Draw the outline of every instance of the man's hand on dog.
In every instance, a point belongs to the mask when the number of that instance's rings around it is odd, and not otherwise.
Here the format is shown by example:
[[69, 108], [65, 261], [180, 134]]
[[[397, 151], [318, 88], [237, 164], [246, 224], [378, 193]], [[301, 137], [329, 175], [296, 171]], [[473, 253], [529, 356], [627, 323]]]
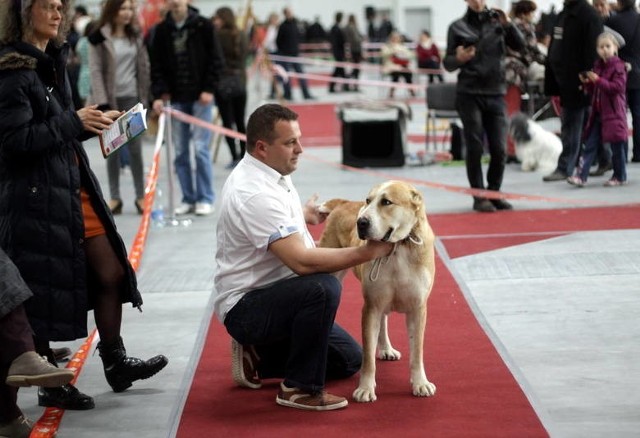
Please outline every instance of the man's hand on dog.
[[317, 204], [318, 194], [314, 194], [306, 203], [303, 208], [304, 217], [307, 224], [313, 225], [317, 225], [325, 221], [329, 213], [324, 213], [319, 211], [319, 204]]

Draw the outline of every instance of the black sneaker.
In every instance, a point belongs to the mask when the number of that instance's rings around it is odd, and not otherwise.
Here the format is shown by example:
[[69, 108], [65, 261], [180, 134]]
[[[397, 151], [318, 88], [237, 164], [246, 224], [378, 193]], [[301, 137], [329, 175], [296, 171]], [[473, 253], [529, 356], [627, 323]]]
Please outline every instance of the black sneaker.
[[556, 170], [550, 174], [543, 177], [543, 181], [545, 182], [564, 181], [566, 180], [568, 176], [562, 172], [558, 170]]
[[613, 169], [611, 163], [607, 163], [609, 164], [598, 166], [598, 168], [597, 169], [589, 172], [589, 176], [601, 176], [605, 174], [607, 172]]
[[473, 210], [480, 212], [495, 212], [497, 208], [493, 205], [491, 201], [485, 198], [474, 198], [473, 206]]
[[38, 391], [38, 402], [39, 406], [50, 407], [54, 407], [67, 410], [86, 410], [93, 409], [95, 406], [93, 398], [81, 392], [74, 386], [70, 384], [67, 384], [60, 387], [54, 388], [46, 388], [40, 387]]
[[498, 210], [512, 210], [513, 208], [512, 204], [511, 204], [505, 200], [501, 199], [491, 199], [490, 201], [493, 206]]

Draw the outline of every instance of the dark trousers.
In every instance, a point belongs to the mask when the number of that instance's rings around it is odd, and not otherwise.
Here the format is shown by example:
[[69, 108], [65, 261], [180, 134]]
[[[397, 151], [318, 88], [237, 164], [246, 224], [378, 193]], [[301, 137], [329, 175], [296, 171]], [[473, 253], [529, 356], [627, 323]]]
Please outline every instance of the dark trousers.
[[13, 360], [22, 354], [29, 351], [34, 351], [33, 336], [32, 330], [29, 324], [26, 313], [23, 306], [19, 305], [18, 307], [0, 319], [0, 423], [8, 423], [23, 414], [17, 405], [17, 394], [18, 388], [9, 386], [4, 383], [7, 377], [9, 368]]
[[[436, 61], [431, 60], [429, 59], [419, 63], [418, 67], [421, 69], [441, 69], [440, 64]], [[434, 79], [437, 78], [439, 82], [444, 82], [443, 74], [435, 74], [429, 73], [428, 76], [429, 84], [434, 83]]]
[[[362, 54], [361, 52], [352, 52], [351, 55], [351, 62], [355, 64], [359, 64], [362, 60], [363, 59]], [[354, 79], [358, 80], [359, 78], [360, 73], [360, 69], [356, 67], [354, 67], [351, 71], [350, 75], [349, 76]], [[359, 86], [357, 83], [352, 85], [352, 89], [357, 90], [355, 91], [359, 90]]]
[[[346, 79], [346, 72], [344, 67], [340, 66], [336, 66], [331, 76], [335, 78], [341, 78]], [[338, 83], [331, 81], [328, 88], [330, 92], [333, 92], [336, 86], [342, 87], [342, 90], [347, 91], [349, 88], [348, 84], [344, 83]], [[345, 57], [340, 58], [336, 57], [335, 60], [337, 62], [345, 62]]]
[[[288, 72], [293, 71], [300, 74], [304, 74], [303, 68], [301, 64], [296, 62], [284, 62], [282, 61], [278, 63]], [[284, 99], [288, 100], [292, 100], [292, 96], [291, 81], [294, 80], [290, 77], [288, 81], [284, 81], [281, 77], [278, 77], [281, 82], [283, 86], [283, 95]], [[309, 90], [306, 78], [296, 78], [299, 84], [305, 99], [309, 99], [312, 97]]]
[[581, 149], [583, 128], [585, 117], [587, 113], [588, 107], [572, 108], [563, 107], [561, 113], [561, 137], [563, 148], [558, 160], [557, 171], [567, 176], [572, 176], [577, 165], [579, 154]]
[[477, 95], [458, 93], [456, 99], [456, 108], [463, 125], [466, 150], [465, 162], [468, 178], [471, 188], [485, 189], [481, 160], [484, 151], [485, 135], [487, 139], [490, 159], [487, 175], [487, 189], [499, 191], [501, 187], [505, 165], [505, 152], [507, 132], [506, 109], [504, 95]]
[[[216, 102], [222, 121], [224, 127], [230, 129], [234, 129], [238, 132], [242, 133], [246, 133], [245, 118], [247, 98], [246, 88], [242, 93], [236, 96], [226, 99], [219, 96], [216, 97]], [[240, 152], [236, 147], [236, 139], [227, 135], [225, 138], [229, 148], [233, 161], [238, 161], [244, 156], [245, 150], [245, 142], [239, 140], [240, 146]]]
[[261, 378], [283, 378], [286, 386], [299, 388], [307, 392], [316, 393], [324, 389], [325, 379], [346, 378], [359, 371], [362, 359], [362, 349], [354, 339], [334, 322], [341, 295], [341, 283], [331, 274], [313, 274], [280, 281], [269, 287], [248, 292], [232, 309], [225, 318], [225, 325], [229, 334], [240, 343], [254, 345], [260, 359], [258, 372]]
[[[627, 102], [632, 118], [632, 159], [636, 162], [640, 162], [640, 89], [629, 89], [627, 92]], [[628, 150], [624, 150], [624, 160], [627, 161]]]

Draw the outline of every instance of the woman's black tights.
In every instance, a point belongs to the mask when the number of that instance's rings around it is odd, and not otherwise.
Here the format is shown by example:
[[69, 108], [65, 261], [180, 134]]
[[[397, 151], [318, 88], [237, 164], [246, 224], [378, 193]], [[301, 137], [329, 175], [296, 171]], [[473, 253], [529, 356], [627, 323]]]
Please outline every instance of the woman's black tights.
[[125, 271], [106, 235], [100, 235], [85, 240], [85, 252], [89, 277], [91, 278], [90, 285], [93, 289], [89, 292], [93, 300], [95, 322], [102, 342], [109, 344], [117, 340], [120, 335], [120, 331], [122, 316], [122, 303], [120, 295], [125, 277]]
[[[88, 293], [94, 305], [94, 319], [102, 342], [109, 345], [119, 339], [122, 316], [122, 302], [120, 296], [121, 289], [125, 278], [125, 271], [106, 235], [99, 235], [85, 240], [84, 247], [87, 264], [87, 271], [88, 275], [87, 282], [89, 288]], [[45, 339], [34, 337], [35, 346], [38, 353], [47, 357], [51, 363], [56, 363], [49, 345], [49, 341]]]

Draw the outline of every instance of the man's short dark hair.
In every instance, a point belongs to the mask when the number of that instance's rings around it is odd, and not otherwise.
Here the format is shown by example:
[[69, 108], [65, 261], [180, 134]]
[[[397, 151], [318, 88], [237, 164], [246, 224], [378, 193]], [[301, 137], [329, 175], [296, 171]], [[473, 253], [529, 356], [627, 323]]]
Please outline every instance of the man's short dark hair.
[[629, 9], [631, 9], [635, 7], [636, 0], [617, 0], [618, 6], [620, 11], [625, 11]]
[[247, 138], [246, 147], [248, 152], [252, 152], [255, 148], [257, 141], [261, 140], [270, 143], [275, 139], [275, 134], [274, 130], [275, 126], [278, 121], [294, 121], [298, 120], [298, 114], [288, 108], [278, 104], [266, 104], [257, 108], [249, 117], [246, 128], [246, 134]]

